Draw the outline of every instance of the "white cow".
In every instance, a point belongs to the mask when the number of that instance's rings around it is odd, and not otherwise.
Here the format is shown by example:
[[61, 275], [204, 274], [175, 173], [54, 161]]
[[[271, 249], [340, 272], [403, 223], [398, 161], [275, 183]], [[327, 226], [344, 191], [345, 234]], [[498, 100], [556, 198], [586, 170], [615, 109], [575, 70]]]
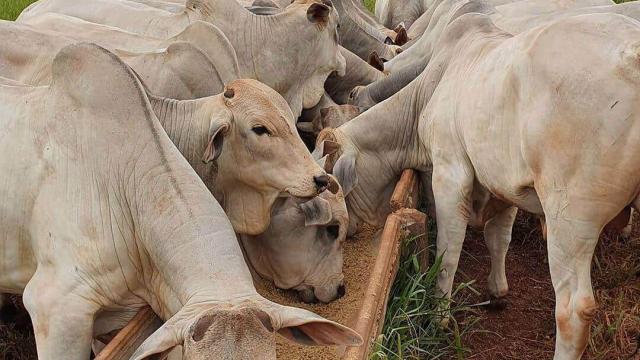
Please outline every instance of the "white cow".
[[277, 288], [297, 290], [303, 302], [319, 302], [327, 303], [345, 294], [342, 269], [343, 265], [343, 244], [346, 239], [348, 216], [344, 196], [338, 183], [333, 180], [328, 190], [310, 200], [291, 198], [282, 198], [277, 201], [272, 212], [272, 222], [266, 232], [257, 236], [240, 235], [240, 240], [243, 245], [249, 263], [262, 277], [273, 281]]
[[120, 327], [141, 307], [148, 303], [166, 323], [143, 343], [132, 358], [139, 360], [182, 344], [185, 359], [206, 359], [213, 353], [225, 358], [275, 358], [274, 332], [301, 343], [323, 345], [333, 344], [354, 345], [361, 341], [357, 333], [307, 311], [275, 304], [258, 295], [229, 221], [202, 182], [170, 141], [154, 115], [143, 88], [131, 70], [112, 54], [94, 45], [79, 44], [64, 48], [53, 62], [53, 84], [44, 88], [0, 86], [0, 149], [5, 156], [0, 157], [0, 172], [6, 175], [0, 183], [0, 239], [2, 245], [0, 290], [23, 294], [23, 300], [32, 319], [39, 359], [88, 359], [93, 337]]
[[323, 84], [331, 72], [344, 73], [345, 61], [339, 50], [337, 34], [338, 14], [331, 6], [310, 1], [296, 1], [280, 13], [269, 16], [254, 15], [235, 1], [211, 0], [192, 0], [186, 3], [185, 11], [175, 14], [125, 0], [89, 0], [80, 2], [73, 0], [40, 0], [24, 10], [18, 19], [19, 23], [46, 13], [58, 13], [78, 17], [91, 22], [113, 26], [138, 34], [166, 39], [178, 34], [194, 21], [201, 20], [213, 24], [225, 34], [237, 53], [240, 69], [240, 77], [257, 79], [282, 94], [289, 104], [295, 116], [299, 116], [303, 108], [310, 108], [317, 104], [324, 92]]
[[335, 130], [326, 130], [319, 135], [316, 156], [325, 155], [326, 168], [333, 171], [345, 190], [352, 229], [360, 222], [380, 224], [395, 181], [405, 167], [433, 172], [432, 183], [438, 226], [438, 253], [443, 256], [443, 269], [437, 281], [441, 294], [450, 294], [467, 225], [483, 226], [492, 261], [488, 287], [493, 296], [504, 296], [508, 289], [503, 267], [517, 207], [546, 217], [550, 271], [556, 296], [556, 359], [577, 359], [583, 353], [589, 337], [589, 327], [596, 310], [590, 278], [591, 258], [600, 233], [604, 226], [628, 206], [640, 207], [640, 158], [636, 155], [640, 150], [640, 22], [615, 14], [592, 14], [568, 18], [513, 36], [497, 28], [486, 15], [467, 14], [452, 22], [423, 74], [397, 94]]

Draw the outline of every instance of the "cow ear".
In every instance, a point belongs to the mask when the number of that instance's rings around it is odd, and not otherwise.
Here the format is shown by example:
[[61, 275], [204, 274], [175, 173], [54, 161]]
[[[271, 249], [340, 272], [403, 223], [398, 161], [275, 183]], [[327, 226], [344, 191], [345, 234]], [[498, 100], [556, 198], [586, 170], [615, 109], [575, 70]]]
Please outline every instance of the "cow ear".
[[363, 342], [361, 336], [353, 330], [340, 324], [326, 319], [316, 314], [306, 310], [285, 306], [279, 306], [278, 313], [278, 317], [281, 321], [281, 325], [278, 330], [279, 334], [288, 339], [299, 344], [315, 346], [333, 345], [358, 346]]
[[180, 332], [176, 331], [170, 320], [152, 334], [140, 345], [131, 358], [133, 360], [140, 360], [147, 359], [157, 354], [159, 358], [163, 358], [162, 356], [167, 354], [175, 347], [184, 343], [184, 339]]
[[356, 169], [356, 155], [351, 152], [342, 155], [334, 164], [332, 173], [336, 178], [342, 187], [344, 195], [347, 196], [353, 189], [358, 183], [358, 179]]
[[207, 145], [202, 156], [202, 160], [205, 164], [215, 160], [220, 156], [223, 146], [224, 138], [228, 132], [233, 118], [233, 113], [224, 105], [219, 108], [220, 109], [212, 114], [208, 136]]
[[340, 186], [336, 179], [331, 175], [329, 175], [329, 184], [327, 189], [333, 194], [337, 194], [340, 190]]
[[406, 29], [402, 26], [399, 25], [395, 30], [397, 34], [396, 36], [395, 43], [396, 45], [401, 46], [407, 43], [409, 39], [408, 40], [408, 35]]
[[305, 217], [305, 226], [324, 225], [328, 224], [332, 219], [332, 215], [330, 203], [325, 199], [317, 195], [316, 197], [306, 202], [299, 205]]
[[380, 71], [384, 71], [384, 63], [375, 50], [369, 55], [368, 62], [369, 64], [376, 69]]
[[328, 20], [331, 9], [329, 6], [319, 3], [313, 3], [307, 10], [307, 19], [311, 22], [315, 24], [327, 24]]
[[334, 141], [329, 140], [325, 140], [323, 143], [323, 156], [331, 155], [337, 152], [340, 148], [340, 144]]
[[[336, 153], [340, 148], [340, 144], [334, 141], [330, 140], [323, 140], [318, 144], [312, 153], [313, 159], [319, 160], [329, 155]], [[324, 130], [323, 129], [318, 136], [319, 139]]]

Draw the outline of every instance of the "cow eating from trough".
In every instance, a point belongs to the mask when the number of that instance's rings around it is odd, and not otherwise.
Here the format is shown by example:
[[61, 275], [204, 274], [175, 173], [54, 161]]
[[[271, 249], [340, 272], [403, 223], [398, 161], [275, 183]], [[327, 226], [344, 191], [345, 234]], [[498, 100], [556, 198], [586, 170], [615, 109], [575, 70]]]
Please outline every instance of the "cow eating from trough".
[[358, 345], [362, 339], [352, 330], [304, 310], [274, 304], [257, 294], [232, 227], [222, 209], [164, 132], [152, 109], [143, 88], [131, 70], [114, 55], [96, 45], [78, 44], [63, 49], [54, 60], [52, 85], [44, 87], [0, 86], [0, 107], [2, 134], [0, 148], [6, 156], [0, 157], [0, 170], [7, 175], [0, 184], [0, 240], [2, 244], [0, 286], [3, 292], [23, 293], [23, 300], [32, 319], [39, 359], [87, 360], [93, 337], [120, 328], [142, 307], [148, 304], [166, 322], [142, 344], [133, 357], [138, 360], [182, 345], [185, 359], [207, 359], [212, 352], [225, 358], [244, 359], [262, 358], [275, 359], [275, 332], [292, 340], [309, 345]]
[[443, 295], [450, 295], [467, 225], [483, 226], [492, 262], [489, 283], [490, 294], [500, 297], [508, 293], [504, 263], [517, 207], [546, 217], [550, 272], [556, 296], [556, 359], [575, 359], [580, 357], [588, 341], [590, 324], [596, 309], [590, 278], [591, 258], [601, 230], [628, 206], [639, 207], [640, 163], [637, 154], [640, 150], [640, 43], [640, 24], [633, 19], [615, 14], [590, 14], [565, 19], [538, 27], [514, 36], [497, 28], [487, 15], [467, 14], [451, 22], [436, 48], [433, 58], [421, 76], [398, 93], [339, 128], [326, 130], [320, 134], [315, 155], [324, 157], [326, 169], [332, 170], [346, 192], [351, 231], [361, 222], [381, 224], [393, 185], [404, 168], [432, 171], [432, 187], [437, 215], [437, 249], [443, 259], [437, 287]]

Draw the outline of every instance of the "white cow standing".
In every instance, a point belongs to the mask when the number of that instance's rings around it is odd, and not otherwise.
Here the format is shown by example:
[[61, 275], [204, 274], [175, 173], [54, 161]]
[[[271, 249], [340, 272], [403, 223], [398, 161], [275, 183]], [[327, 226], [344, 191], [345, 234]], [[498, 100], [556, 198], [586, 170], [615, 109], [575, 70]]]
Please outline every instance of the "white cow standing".
[[362, 222], [377, 224], [383, 219], [393, 184], [403, 169], [433, 170], [432, 183], [438, 226], [437, 252], [443, 256], [443, 269], [437, 282], [442, 294], [450, 296], [467, 225], [483, 226], [492, 260], [489, 289], [493, 296], [504, 296], [508, 289], [503, 266], [517, 207], [546, 217], [550, 271], [556, 296], [556, 359], [575, 359], [580, 357], [589, 339], [589, 327], [596, 310], [590, 276], [591, 260], [601, 229], [628, 206], [640, 207], [640, 60], [640, 22], [615, 14], [591, 14], [565, 19], [513, 36], [497, 28], [487, 15], [467, 14], [452, 22], [436, 48], [433, 58], [422, 75], [397, 94], [335, 130], [326, 130], [320, 134], [316, 155], [324, 155], [327, 170], [332, 170], [345, 190], [352, 229]]
[[349, 329], [303, 310], [278, 305], [258, 296], [229, 220], [205, 186], [168, 138], [154, 114], [144, 90], [132, 71], [114, 55], [94, 45], [81, 44], [67, 47], [54, 59], [52, 85], [45, 87], [0, 86], [0, 152], [0, 173], [5, 174], [0, 181], [0, 291], [23, 294], [23, 300], [32, 320], [40, 359], [88, 359], [93, 337], [121, 327], [146, 303], [166, 322], [140, 346], [133, 358], [139, 360], [182, 344], [185, 359], [207, 359], [212, 353], [232, 359], [275, 358], [274, 332], [307, 345], [336, 344], [353, 345], [360, 342], [359, 336]]

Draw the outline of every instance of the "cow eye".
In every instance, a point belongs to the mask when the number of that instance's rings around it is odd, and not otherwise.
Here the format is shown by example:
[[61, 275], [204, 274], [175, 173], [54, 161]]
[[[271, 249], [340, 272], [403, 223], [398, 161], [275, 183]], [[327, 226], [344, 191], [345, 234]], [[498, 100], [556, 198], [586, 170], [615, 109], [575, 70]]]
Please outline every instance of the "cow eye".
[[327, 233], [331, 239], [337, 239], [339, 234], [339, 225], [331, 225], [327, 227]]
[[256, 126], [252, 128], [252, 131], [256, 134], [260, 136], [263, 135], [271, 135], [271, 134], [267, 128], [263, 126]]

